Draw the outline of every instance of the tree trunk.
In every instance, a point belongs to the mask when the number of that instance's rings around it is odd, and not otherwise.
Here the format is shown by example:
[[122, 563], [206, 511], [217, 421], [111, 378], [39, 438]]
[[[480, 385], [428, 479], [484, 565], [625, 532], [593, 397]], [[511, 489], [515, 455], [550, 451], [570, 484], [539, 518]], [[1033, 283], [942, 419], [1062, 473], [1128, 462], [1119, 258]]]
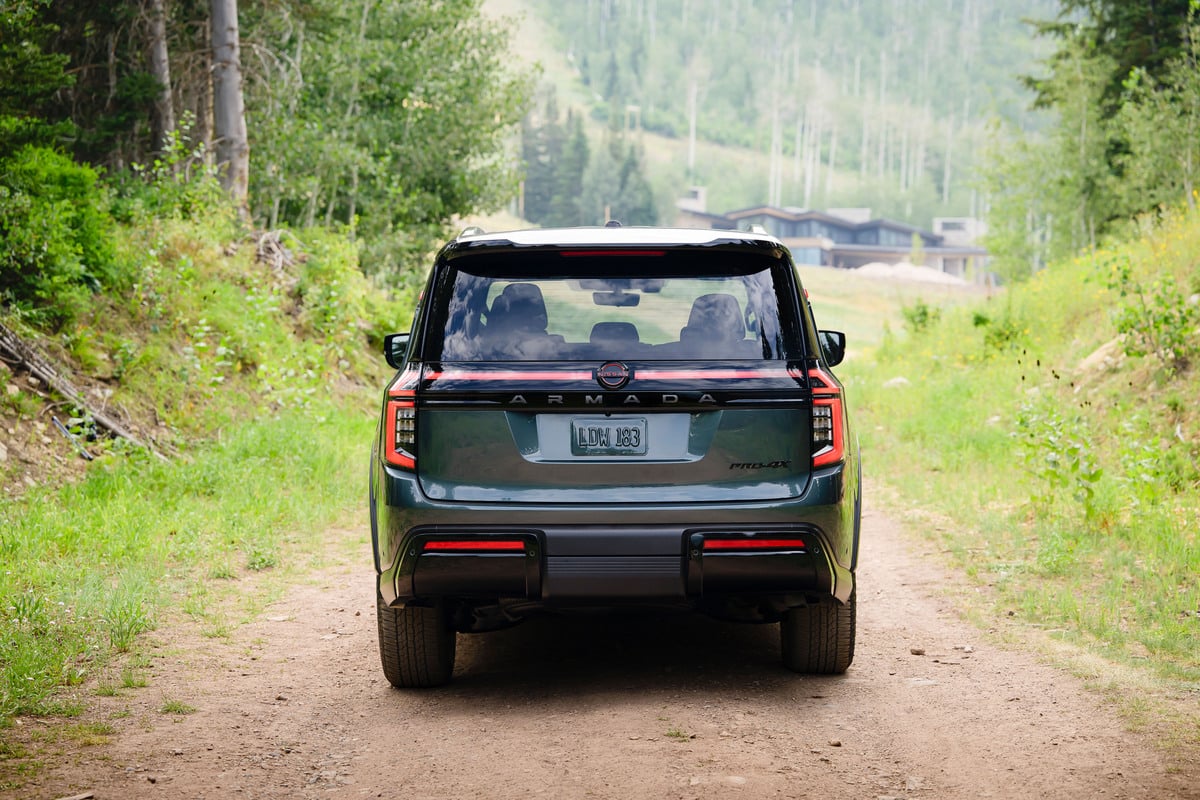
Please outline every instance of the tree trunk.
[[689, 127], [687, 158], [687, 172], [689, 180], [694, 180], [695, 170], [696, 136], [696, 131], [698, 104], [698, 86], [694, 77], [689, 83], [688, 105]]
[[160, 152], [167, 148], [168, 136], [176, 129], [176, 120], [173, 100], [166, 27], [166, 14], [163, 0], [151, 0], [150, 27], [151, 31], [150, 54], [151, 73], [160, 86], [155, 108], [155, 146]]
[[211, 28], [207, 25], [203, 25], [201, 33], [203, 44], [199, 57], [202, 69], [202, 75], [199, 81], [195, 101], [195, 141], [203, 145], [203, 155], [204, 165], [209, 168], [215, 166], [213, 108], [213, 70], [211, 40]]
[[828, 166], [825, 173], [825, 202], [828, 203], [833, 194], [836, 168], [838, 137], [838, 127], [835, 119], [831, 133], [828, 160]]
[[217, 155], [216, 159], [223, 186], [243, 214], [247, 214], [249, 150], [243, 100], [237, 8], [237, 0], [211, 0], [211, 23], [213, 56], [214, 122]]
[[954, 139], [954, 118], [952, 115], [946, 123], [947, 134], [944, 165], [943, 163], [942, 200], [943, 205], [948, 205], [950, 194], [951, 168], [951, 162]]

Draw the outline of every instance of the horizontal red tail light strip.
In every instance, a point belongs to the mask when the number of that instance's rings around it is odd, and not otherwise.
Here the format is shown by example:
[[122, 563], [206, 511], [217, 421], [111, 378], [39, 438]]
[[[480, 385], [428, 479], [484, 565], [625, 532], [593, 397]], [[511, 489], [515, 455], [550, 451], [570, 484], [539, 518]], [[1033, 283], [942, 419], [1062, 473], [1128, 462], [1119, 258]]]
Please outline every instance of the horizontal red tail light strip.
[[664, 250], [616, 249], [599, 249], [595, 250], [564, 250], [559, 254], [564, 257], [660, 257], [664, 255]]
[[[426, 378], [431, 382], [440, 381], [590, 381], [594, 379], [594, 373], [590, 371], [510, 370], [447, 370], [427, 373]], [[765, 379], [791, 377], [792, 373], [785, 369], [710, 369], [648, 370], [634, 369], [634, 378], [644, 380]], [[400, 392], [393, 391], [393, 396], [400, 396]]]
[[766, 550], [789, 549], [804, 549], [804, 541], [798, 538], [713, 538], [704, 540], [703, 549], [708, 550]]
[[681, 380], [778, 378], [789, 377], [789, 372], [785, 369], [731, 369], [681, 370], [636, 370], [634, 374], [635, 378], [643, 380]]
[[481, 371], [448, 370], [428, 373], [426, 378], [431, 382], [440, 380], [451, 381], [520, 381], [524, 380], [533, 381], [590, 381], [594, 379], [592, 371], [501, 371], [495, 370]]
[[524, 540], [472, 539], [464, 540], [430, 540], [423, 542], [422, 552], [436, 551], [445, 552], [455, 552], [520, 551], [525, 551], [526, 544]]

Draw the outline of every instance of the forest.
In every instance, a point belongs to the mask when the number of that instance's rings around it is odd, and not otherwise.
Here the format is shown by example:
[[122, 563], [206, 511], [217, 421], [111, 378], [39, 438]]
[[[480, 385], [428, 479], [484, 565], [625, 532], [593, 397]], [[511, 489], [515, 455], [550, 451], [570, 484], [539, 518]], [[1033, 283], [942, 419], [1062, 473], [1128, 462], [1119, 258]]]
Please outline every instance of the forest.
[[[988, 219], [996, 270], [1008, 278], [1029, 274], [1085, 245], [1094, 247], [1106, 232], [1163, 203], [1188, 202], [1194, 185], [1197, 134], [1194, 4], [1186, 0], [1126, 3], [1086, 0], [995, 2], [984, 0], [876, 0], [737, 2], [698, 0], [606, 0], [561, 4], [530, 1], [549, 27], [587, 101], [567, 112], [594, 121], [610, 143], [619, 134], [636, 144], [635, 130], [656, 134], [673, 143], [685, 167], [672, 173], [663, 162], [645, 165], [660, 208], [667, 208], [691, 184], [706, 185], [722, 211], [764, 203], [805, 208], [865, 206], [880, 214], [928, 228], [934, 216], [970, 215]], [[696, 159], [697, 141], [744, 149], [761, 155], [753, 170], [731, 171], [727, 161]], [[554, 195], [543, 186], [537, 160], [527, 156], [526, 194]], [[557, 104], [541, 102], [534, 115], [549, 108], [547, 139], [555, 140]]]
[[[80, 0], [4, 0], [0, 24], [0, 147], [10, 175], [37, 171], [43, 179], [61, 169], [60, 181], [90, 183], [98, 173], [113, 196], [111, 211], [119, 218], [158, 198], [144, 191], [147, 178], [165, 172], [179, 185], [198, 173], [218, 174], [248, 221], [265, 228], [342, 227], [364, 243], [364, 269], [397, 277], [440, 240], [451, 217], [504, 203], [514, 192], [518, 168], [505, 146], [508, 133], [523, 114], [528, 94], [528, 77], [505, 70], [506, 27], [479, 14], [479, 2], [333, 2], [329, 0], [222, 0], [131, 0], [97, 3]], [[94, 279], [105, 265], [87, 257]], [[8, 202], [4, 214], [22, 213]], [[48, 262], [35, 272], [55, 272]]]
[[[671, 189], [676, 197], [688, 184], [704, 184], [731, 209], [763, 203], [808, 208], [866, 206], [890, 217], [928, 226], [933, 216], [982, 215], [986, 201], [974, 180], [989, 129], [998, 119], [1026, 131], [1045, 125], [1045, 117], [1030, 108], [1031, 93], [1017, 78], [1050, 52], [1049, 43], [1032, 36], [1031, 20], [1055, 17], [1053, 0], [1021, 0], [1017, 2], [922, 0], [781, 0], [774, 2], [703, 0], [594, 0], [570, 3], [531, 2], [538, 15], [554, 32], [554, 46], [565, 54], [587, 101], [578, 111], [613, 129], [629, 126], [679, 141], [686, 163]], [[697, 140], [763, 153], [766, 161], [754, 176], [721, 174], [719, 166], [696, 159]]]

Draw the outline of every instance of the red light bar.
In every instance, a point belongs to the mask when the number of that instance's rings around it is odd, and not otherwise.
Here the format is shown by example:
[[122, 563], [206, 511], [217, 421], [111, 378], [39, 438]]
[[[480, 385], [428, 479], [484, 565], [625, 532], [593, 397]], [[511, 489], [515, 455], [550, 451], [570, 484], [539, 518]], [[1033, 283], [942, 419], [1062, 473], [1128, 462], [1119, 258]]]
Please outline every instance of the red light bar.
[[525, 541], [518, 539], [466, 539], [462, 540], [431, 540], [423, 542], [422, 551], [468, 551], [472, 552], [489, 551], [525, 551]]
[[785, 538], [756, 538], [719, 538], [705, 539], [703, 547], [706, 550], [765, 550], [788, 549], [804, 549], [804, 543], [801, 539], [793, 537]]
[[564, 250], [559, 253], [564, 257], [589, 257], [602, 256], [625, 257], [629, 256], [636, 257], [642, 256], [655, 257], [664, 256], [664, 250], [632, 250], [603, 249], [599, 250]]

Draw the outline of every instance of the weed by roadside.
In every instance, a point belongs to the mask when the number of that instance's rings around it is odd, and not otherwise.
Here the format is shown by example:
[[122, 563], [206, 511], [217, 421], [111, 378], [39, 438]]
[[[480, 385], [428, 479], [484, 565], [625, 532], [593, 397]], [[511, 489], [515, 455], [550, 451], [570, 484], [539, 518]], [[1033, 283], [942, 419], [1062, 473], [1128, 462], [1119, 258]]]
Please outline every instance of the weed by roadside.
[[996, 593], [999, 603], [1065, 640], [1153, 677], [1168, 695], [1200, 682], [1200, 408], [1182, 398], [1200, 397], [1200, 378], [1190, 366], [1200, 345], [1194, 294], [1194, 254], [1200, 246], [1200, 215], [1181, 212], [1119, 250], [1052, 266], [1027, 283], [1011, 288], [1001, 315], [983, 305], [925, 321], [920, 333], [887, 341], [871, 363], [849, 361], [843, 369], [859, 413], [866, 471], [891, 483], [908, 501], [953, 517], [956, 524], [937, 534], [963, 570]]
[[196, 712], [197, 708], [178, 699], [170, 698], [165, 700], [159, 709], [160, 713], [178, 715], [189, 715]]

